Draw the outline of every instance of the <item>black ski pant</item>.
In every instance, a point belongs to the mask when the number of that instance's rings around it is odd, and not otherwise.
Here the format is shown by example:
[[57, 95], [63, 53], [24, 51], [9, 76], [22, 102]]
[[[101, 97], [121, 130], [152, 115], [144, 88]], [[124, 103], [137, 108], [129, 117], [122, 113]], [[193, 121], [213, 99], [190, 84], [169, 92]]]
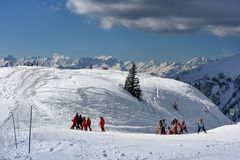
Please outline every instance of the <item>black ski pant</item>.
[[89, 126], [86, 127], [89, 128], [90, 131], [92, 131], [91, 127]]
[[182, 135], [184, 130], [187, 134], [188, 133], [187, 128], [185, 127], [181, 129], [180, 133], [181, 133]]
[[77, 124], [76, 127], [77, 130], [80, 129], [80, 124]]
[[199, 133], [201, 129], [206, 133], [207, 133], [204, 127], [198, 127], [198, 133]]
[[161, 127], [161, 134], [166, 134], [165, 129], [165, 127]]

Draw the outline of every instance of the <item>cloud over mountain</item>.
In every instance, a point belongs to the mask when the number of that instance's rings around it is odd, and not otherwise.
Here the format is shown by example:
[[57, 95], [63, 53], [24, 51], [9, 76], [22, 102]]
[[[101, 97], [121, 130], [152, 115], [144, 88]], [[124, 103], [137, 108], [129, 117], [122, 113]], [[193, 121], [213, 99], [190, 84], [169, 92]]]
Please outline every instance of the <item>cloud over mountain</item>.
[[182, 1], [176, 0], [123, 0], [119, 1], [113, 0], [67, 0], [67, 8], [72, 11], [80, 15], [99, 20], [101, 29], [109, 29], [115, 26], [123, 26], [129, 28], [134, 28], [157, 32], [167, 32], [174, 33], [179, 32], [183, 33], [188, 32], [202, 31], [202, 30], [210, 32], [215, 35], [219, 36], [240, 35], [240, 14], [240, 0], [186, 0]]

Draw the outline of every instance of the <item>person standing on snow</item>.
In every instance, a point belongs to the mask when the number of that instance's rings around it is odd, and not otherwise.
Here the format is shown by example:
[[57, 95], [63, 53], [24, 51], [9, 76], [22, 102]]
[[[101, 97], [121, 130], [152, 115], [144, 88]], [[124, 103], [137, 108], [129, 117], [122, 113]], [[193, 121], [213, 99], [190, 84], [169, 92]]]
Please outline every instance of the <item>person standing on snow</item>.
[[158, 124], [156, 131], [156, 134], [162, 134], [162, 128], [163, 124], [161, 119], [159, 122], [159, 126]]
[[164, 118], [162, 121], [162, 123], [161, 134], [166, 134], [166, 126], [167, 126]]
[[87, 122], [85, 117], [82, 117], [82, 122], [83, 130], [85, 130], [86, 132], [87, 128]]
[[198, 133], [199, 133], [201, 129], [206, 133], [207, 133], [204, 127], [204, 123], [202, 118], [200, 118], [200, 120], [198, 122]]
[[99, 124], [102, 132], [105, 132], [105, 127], [104, 129], [105, 121], [103, 117], [100, 117], [100, 121]]
[[70, 128], [70, 129], [74, 129], [75, 125], [77, 128], [76, 124], [77, 126], [78, 116], [78, 112], [72, 120], [72, 122], [73, 122], [71, 127]]
[[171, 123], [173, 129], [173, 125], [174, 127], [178, 122], [179, 121], [175, 118], [175, 120], [174, 118], [172, 122]]
[[186, 126], [186, 125], [185, 121], [182, 121], [181, 128], [181, 134], [183, 134], [183, 129], [187, 134], [188, 132]]
[[177, 128], [178, 120], [176, 118], [171, 122], [172, 128], [172, 132], [173, 134], [177, 134], [178, 132], [177, 133]]
[[173, 132], [172, 132], [170, 127], [168, 127], [166, 131], [167, 136], [168, 135], [173, 134]]
[[82, 117], [83, 116], [79, 115], [77, 123], [77, 129], [79, 129], [83, 130], [82, 123]]
[[86, 127], [89, 128], [90, 131], [92, 131], [91, 126], [91, 122], [90, 117], [87, 118]]
[[181, 129], [182, 127], [180, 122], [178, 122], [177, 125], [177, 133], [175, 134], [181, 134]]

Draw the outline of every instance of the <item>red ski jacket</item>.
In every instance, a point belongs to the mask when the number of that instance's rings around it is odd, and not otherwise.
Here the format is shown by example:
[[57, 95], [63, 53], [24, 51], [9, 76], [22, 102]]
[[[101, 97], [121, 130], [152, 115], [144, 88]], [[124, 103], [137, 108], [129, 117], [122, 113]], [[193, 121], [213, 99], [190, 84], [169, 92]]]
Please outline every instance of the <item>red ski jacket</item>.
[[105, 122], [103, 118], [101, 118], [99, 125], [102, 126], [104, 126]]
[[86, 125], [89, 126], [91, 125], [91, 121], [88, 117]]

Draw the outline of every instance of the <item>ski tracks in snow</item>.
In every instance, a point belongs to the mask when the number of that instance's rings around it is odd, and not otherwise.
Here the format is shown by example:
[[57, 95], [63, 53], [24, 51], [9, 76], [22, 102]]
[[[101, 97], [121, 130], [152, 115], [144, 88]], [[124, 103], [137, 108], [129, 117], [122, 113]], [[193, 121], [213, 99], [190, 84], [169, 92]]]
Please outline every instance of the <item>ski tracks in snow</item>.
[[[17, 109], [16, 112], [20, 112], [20, 115], [21, 113], [23, 119], [27, 119], [29, 118], [28, 114], [25, 114], [30, 112], [30, 106], [33, 106], [33, 111], [34, 117], [41, 118], [49, 116], [52, 117], [53, 112], [52, 114], [51, 110], [50, 110], [46, 108], [42, 108], [40, 103], [38, 101], [35, 94], [35, 88], [38, 83], [45, 77], [51, 73], [45, 72], [41, 72], [41, 69], [32, 69], [30, 70], [25, 70], [25, 72], [26, 73], [22, 74], [21, 80], [22, 78], [22, 83], [18, 86], [15, 92], [16, 96], [18, 98], [16, 102]], [[29, 108], [29, 112], [24, 111]], [[43, 85], [45, 84], [40, 84]]]

